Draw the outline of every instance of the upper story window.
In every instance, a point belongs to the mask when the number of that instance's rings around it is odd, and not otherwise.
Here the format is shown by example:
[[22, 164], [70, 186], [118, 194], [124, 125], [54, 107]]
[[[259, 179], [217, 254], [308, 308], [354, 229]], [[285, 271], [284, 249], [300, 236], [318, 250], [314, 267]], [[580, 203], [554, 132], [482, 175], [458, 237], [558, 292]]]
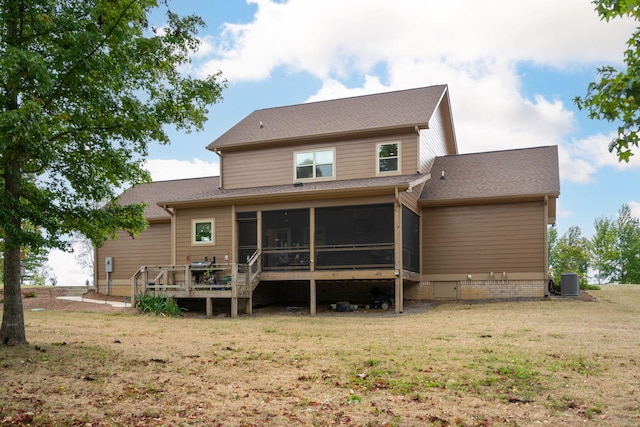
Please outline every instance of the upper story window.
[[321, 150], [295, 153], [295, 179], [299, 180], [329, 178], [335, 177], [335, 170], [334, 166], [335, 162], [334, 149], [325, 149]]
[[394, 142], [392, 143], [381, 143], [377, 145], [377, 150], [376, 154], [377, 160], [377, 174], [396, 174], [401, 172], [400, 167], [400, 142]]
[[212, 217], [212, 219], [192, 219], [192, 245], [215, 245], [215, 221]]

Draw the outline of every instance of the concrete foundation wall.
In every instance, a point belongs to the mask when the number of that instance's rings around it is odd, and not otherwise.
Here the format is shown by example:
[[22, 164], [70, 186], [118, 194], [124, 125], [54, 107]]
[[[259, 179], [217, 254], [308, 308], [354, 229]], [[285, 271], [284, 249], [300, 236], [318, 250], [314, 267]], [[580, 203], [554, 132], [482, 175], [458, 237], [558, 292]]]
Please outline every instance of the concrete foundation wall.
[[[458, 281], [458, 294], [457, 299], [466, 300], [501, 299], [532, 298], [541, 298], [545, 296], [547, 289], [545, 280], [465, 280], [463, 281]], [[433, 300], [433, 282], [425, 281], [415, 284], [409, 285], [405, 285], [404, 297], [408, 300]]]

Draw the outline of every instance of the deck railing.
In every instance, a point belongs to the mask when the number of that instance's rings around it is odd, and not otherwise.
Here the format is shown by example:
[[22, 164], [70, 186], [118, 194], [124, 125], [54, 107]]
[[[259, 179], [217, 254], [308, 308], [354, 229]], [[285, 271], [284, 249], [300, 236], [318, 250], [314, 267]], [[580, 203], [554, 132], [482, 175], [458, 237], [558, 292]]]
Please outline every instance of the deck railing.
[[[225, 264], [213, 264], [205, 267], [188, 264], [182, 265], [165, 265], [141, 266], [131, 279], [131, 296], [133, 305], [138, 295], [152, 293], [177, 298], [250, 298], [252, 292], [259, 281], [261, 270], [260, 254], [257, 250], [246, 264], [241, 265], [233, 263]], [[239, 267], [247, 274], [239, 274]]]
[[261, 252], [258, 248], [248, 260], [246, 266], [246, 284], [250, 289], [251, 293], [255, 288], [259, 282], [260, 274], [262, 270], [261, 261]]

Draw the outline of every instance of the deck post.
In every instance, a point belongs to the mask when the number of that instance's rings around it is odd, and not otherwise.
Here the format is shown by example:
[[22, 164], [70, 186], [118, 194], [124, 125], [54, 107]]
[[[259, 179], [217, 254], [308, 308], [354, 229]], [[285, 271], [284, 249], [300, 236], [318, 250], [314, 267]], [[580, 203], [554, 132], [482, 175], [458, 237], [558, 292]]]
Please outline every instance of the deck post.
[[213, 316], [213, 299], [209, 297], [207, 297], [206, 300], [206, 317], [208, 318], [212, 318]]
[[316, 280], [312, 278], [310, 281], [310, 314], [311, 316], [315, 316], [317, 311], [317, 299], [316, 284]]
[[394, 214], [395, 230], [394, 247], [395, 259], [394, 263], [395, 273], [395, 312], [399, 314], [403, 312], [403, 301], [404, 297], [403, 292], [403, 261], [402, 254], [403, 250], [402, 231], [403, 227], [402, 220], [402, 205], [400, 201], [398, 189], [396, 187], [395, 192]]
[[399, 314], [403, 312], [403, 280], [401, 276], [399, 276], [395, 278], [395, 312]]
[[233, 318], [237, 318], [238, 316], [238, 300], [237, 296], [232, 296], [231, 301], [231, 317]]
[[232, 267], [231, 293], [231, 317], [234, 318], [238, 317], [238, 282], [237, 284], [238, 276], [238, 264], [233, 262]]
[[185, 287], [186, 295], [190, 296], [191, 294], [191, 279], [192, 281], [190, 265], [186, 263], [184, 267], [185, 271], [184, 273], [185, 277]]

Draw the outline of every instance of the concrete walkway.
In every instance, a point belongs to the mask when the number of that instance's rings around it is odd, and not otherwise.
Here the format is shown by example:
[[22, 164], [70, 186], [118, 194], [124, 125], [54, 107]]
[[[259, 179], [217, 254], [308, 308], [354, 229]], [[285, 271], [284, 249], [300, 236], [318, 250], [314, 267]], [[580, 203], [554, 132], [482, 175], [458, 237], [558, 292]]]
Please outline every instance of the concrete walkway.
[[109, 304], [115, 307], [124, 308], [131, 307], [131, 303], [127, 302], [109, 301], [100, 300], [84, 298], [80, 296], [62, 296], [56, 298], [58, 299], [72, 301], [85, 302], [92, 303], [105, 304]]

